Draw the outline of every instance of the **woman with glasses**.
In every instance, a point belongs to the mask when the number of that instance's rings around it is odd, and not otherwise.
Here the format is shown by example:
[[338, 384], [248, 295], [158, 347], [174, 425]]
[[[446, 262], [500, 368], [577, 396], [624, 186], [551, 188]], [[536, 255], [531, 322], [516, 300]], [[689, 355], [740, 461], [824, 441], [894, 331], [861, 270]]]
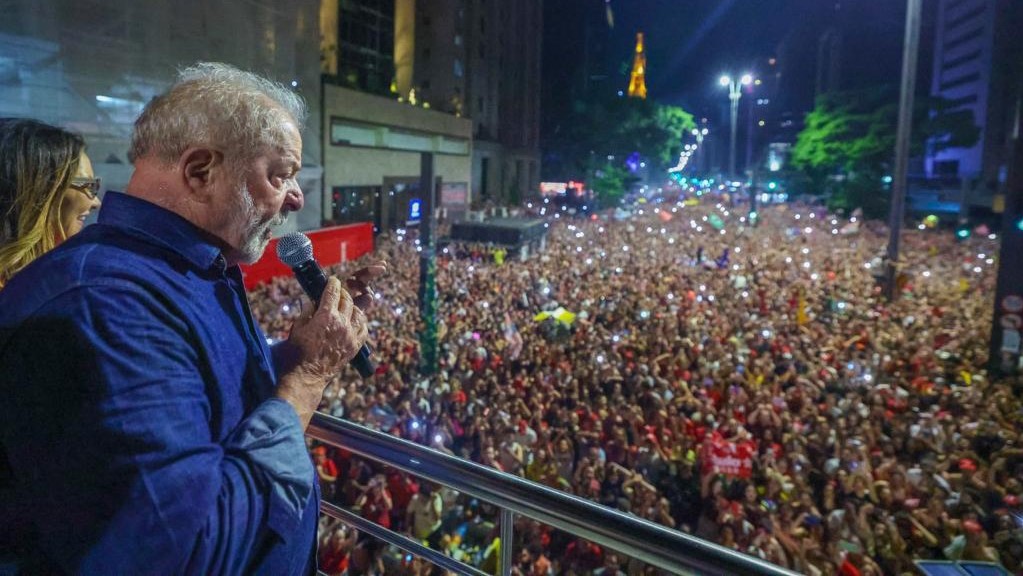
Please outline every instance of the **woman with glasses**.
[[88, 215], [99, 207], [100, 180], [95, 177], [82, 137], [65, 130], [30, 119], [0, 118], [0, 289], [16, 273], [37, 258], [81, 230]]

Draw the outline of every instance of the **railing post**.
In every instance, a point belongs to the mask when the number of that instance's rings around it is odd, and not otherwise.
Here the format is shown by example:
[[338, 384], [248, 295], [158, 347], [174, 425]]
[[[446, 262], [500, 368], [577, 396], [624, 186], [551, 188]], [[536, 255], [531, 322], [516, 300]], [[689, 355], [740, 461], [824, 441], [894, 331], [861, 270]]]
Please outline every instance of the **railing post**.
[[504, 576], [510, 576], [512, 567], [513, 545], [513, 512], [508, 509], [502, 508], [500, 515], [501, 528], [500, 529], [500, 559], [501, 563], [500, 568], [500, 573]]

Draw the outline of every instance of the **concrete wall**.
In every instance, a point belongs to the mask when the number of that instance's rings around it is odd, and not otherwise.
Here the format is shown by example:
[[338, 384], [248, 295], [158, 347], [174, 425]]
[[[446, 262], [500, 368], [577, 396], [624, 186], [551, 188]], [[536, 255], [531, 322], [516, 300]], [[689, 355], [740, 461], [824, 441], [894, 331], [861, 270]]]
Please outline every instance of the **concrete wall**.
[[[335, 186], [380, 186], [384, 177], [405, 178], [418, 178], [420, 171], [420, 152], [339, 146], [334, 146], [327, 150], [325, 160], [324, 181], [328, 191]], [[471, 178], [471, 164], [469, 156], [435, 155], [435, 174], [447, 182], [469, 182]], [[327, 213], [323, 217], [328, 220], [331, 214]]]
[[[363, 122], [394, 126], [462, 138], [471, 138], [471, 122], [463, 118], [414, 106], [394, 100], [373, 95], [337, 86], [325, 84], [323, 96], [324, 118], [333, 116]], [[324, 131], [324, 136], [329, 137], [328, 132]]]
[[[472, 183], [472, 124], [469, 120], [328, 84], [323, 87], [324, 123], [321, 129], [323, 136], [322, 142], [325, 189], [328, 195], [334, 187], [359, 186], [383, 186], [385, 180], [417, 179], [420, 172], [420, 152], [389, 148], [382, 137], [376, 145], [331, 144], [332, 119], [357, 123], [377, 132], [411, 130], [438, 138], [446, 137], [465, 140], [469, 143], [465, 154], [435, 153], [434, 173], [446, 182]], [[323, 219], [331, 219], [330, 202], [324, 200]]]

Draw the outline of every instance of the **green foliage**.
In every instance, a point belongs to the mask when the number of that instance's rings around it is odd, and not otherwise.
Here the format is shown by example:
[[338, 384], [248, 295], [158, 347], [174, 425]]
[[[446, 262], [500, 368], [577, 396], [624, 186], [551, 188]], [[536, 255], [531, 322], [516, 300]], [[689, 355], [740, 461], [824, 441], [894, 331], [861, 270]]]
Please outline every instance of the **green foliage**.
[[[791, 155], [791, 164], [801, 175], [807, 192], [830, 195], [829, 205], [851, 209], [862, 206], [868, 215], [881, 215], [887, 209], [888, 191], [882, 186], [882, 176], [890, 173], [894, 155], [898, 114], [898, 92], [893, 87], [886, 86], [862, 90], [827, 94], [818, 98], [815, 107], [805, 118], [805, 127], [799, 134]], [[938, 98], [917, 99], [914, 111], [910, 147], [910, 156], [920, 156], [928, 145], [934, 150], [975, 145], [980, 135], [970, 110], [951, 110], [948, 101]]]
[[591, 187], [594, 191], [599, 206], [604, 208], [617, 206], [628, 189], [637, 180], [621, 162], [607, 161], [594, 170], [590, 182]]
[[805, 127], [799, 134], [792, 152], [792, 163], [796, 168], [805, 171], [813, 180], [819, 180], [822, 175], [844, 174], [868, 168], [882, 168], [894, 150], [897, 104], [892, 102], [890, 90], [885, 87], [867, 90], [827, 94], [818, 98], [815, 108], [805, 117]]
[[882, 175], [874, 172], [860, 172], [849, 177], [838, 185], [836, 191], [827, 198], [828, 209], [835, 211], [843, 211], [847, 214], [858, 208], [862, 209], [864, 214], [869, 218], [883, 218], [888, 212], [890, 193], [890, 187], [883, 184]]
[[[599, 185], [606, 190], [613, 184], [627, 186], [636, 179], [627, 177], [624, 162], [631, 153], [638, 152], [653, 173], [664, 170], [675, 163], [681, 151], [683, 136], [696, 126], [692, 115], [679, 107], [664, 105], [648, 100], [615, 97], [606, 99], [577, 100], [573, 103], [571, 113], [556, 133], [550, 147], [559, 159], [562, 167], [558, 176], [566, 179], [584, 177], [596, 191]], [[598, 171], [605, 175], [597, 176]]]
[[682, 107], [666, 105], [657, 105], [655, 109], [657, 113], [657, 122], [665, 137], [659, 146], [660, 150], [657, 159], [664, 168], [675, 164], [681, 151], [683, 139], [696, 125], [693, 115], [687, 112]]

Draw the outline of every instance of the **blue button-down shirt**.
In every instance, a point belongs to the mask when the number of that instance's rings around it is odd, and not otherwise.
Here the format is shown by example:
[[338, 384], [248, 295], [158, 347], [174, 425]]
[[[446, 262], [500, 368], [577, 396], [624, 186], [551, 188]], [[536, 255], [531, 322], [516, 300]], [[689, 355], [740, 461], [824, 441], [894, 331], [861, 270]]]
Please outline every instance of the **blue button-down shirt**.
[[318, 492], [298, 416], [289, 404], [272, 396], [276, 380], [266, 339], [251, 316], [238, 267], [227, 267], [221, 252], [191, 223], [148, 202], [123, 194], [107, 193], [97, 222], [19, 272], [0, 293], [0, 461], [0, 517], [8, 534], [0, 539], [27, 575], [47, 571], [95, 574], [306, 574], [314, 570]]

